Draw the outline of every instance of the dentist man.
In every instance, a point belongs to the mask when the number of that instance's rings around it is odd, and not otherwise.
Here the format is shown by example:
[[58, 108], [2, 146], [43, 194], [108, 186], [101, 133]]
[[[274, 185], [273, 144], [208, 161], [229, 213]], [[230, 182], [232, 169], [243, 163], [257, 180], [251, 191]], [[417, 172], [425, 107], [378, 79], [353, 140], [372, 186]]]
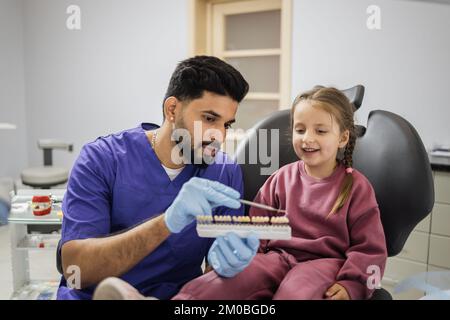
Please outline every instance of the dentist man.
[[[167, 300], [177, 293], [183, 284], [202, 274], [201, 265], [212, 244], [212, 239], [198, 238], [195, 228], [195, 215], [213, 214], [242, 215], [244, 211], [239, 201], [243, 192], [242, 174], [239, 166], [218, 149], [235, 118], [238, 105], [248, 91], [248, 84], [239, 72], [228, 64], [215, 57], [199, 56], [180, 62], [172, 75], [163, 103], [164, 122], [159, 128], [156, 124], [143, 123], [135, 128], [102, 137], [84, 146], [72, 170], [63, 204], [64, 215], [60, 250], [64, 272], [58, 292], [58, 299], [91, 299], [97, 284], [108, 277], [118, 277], [137, 289], [140, 294]], [[213, 245], [214, 271], [225, 277], [230, 277], [245, 269], [255, 254], [259, 243], [257, 238], [250, 238], [221, 242], [222, 247]], [[243, 257], [239, 264], [230, 264], [222, 253], [222, 249]], [[201, 137], [196, 145], [194, 134], [195, 124], [201, 124]], [[181, 137], [174, 134], [178, 129], [190, 134]], [[252, 254], [239, 254], [239, 250]], [[78, 275], [79, 281], [73, 281]]]

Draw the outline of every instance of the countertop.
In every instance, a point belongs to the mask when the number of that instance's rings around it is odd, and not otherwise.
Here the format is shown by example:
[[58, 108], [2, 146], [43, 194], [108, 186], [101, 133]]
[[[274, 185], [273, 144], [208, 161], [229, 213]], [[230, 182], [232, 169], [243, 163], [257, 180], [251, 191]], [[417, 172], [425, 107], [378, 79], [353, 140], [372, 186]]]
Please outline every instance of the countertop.
[[429, 156], [430, 163], [432, 168], [432, 170], [439, 171], [450, 172], [450, 158], [446, 157], [443, 157]]

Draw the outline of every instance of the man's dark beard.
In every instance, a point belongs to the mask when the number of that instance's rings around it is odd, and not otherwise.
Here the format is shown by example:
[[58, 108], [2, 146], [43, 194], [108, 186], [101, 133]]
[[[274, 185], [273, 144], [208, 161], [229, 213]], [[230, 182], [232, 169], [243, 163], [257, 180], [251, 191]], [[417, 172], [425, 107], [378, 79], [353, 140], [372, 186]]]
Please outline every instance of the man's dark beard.
[[202, 147], [207, 147], [208, 146], [214, 147], [215, 151], [215, 156], [204, 155], [203, 148], [199, 156], [191, 146], [190, 151], [190, 155], [186, 156], [183, 153], [184, 150], [183, 145], [183, 137], [179, 137], [178, 139], [175, 139], [176, 144], [180, 150], [180, 155], [183, 157], [184, 161], [189, 160], [190, 164], [191, 164], [201, 169], [206, 169], [209, 165], [214, 163], [215, 157], [220, 148], [220, 143], [217, 141], [202, 141]]

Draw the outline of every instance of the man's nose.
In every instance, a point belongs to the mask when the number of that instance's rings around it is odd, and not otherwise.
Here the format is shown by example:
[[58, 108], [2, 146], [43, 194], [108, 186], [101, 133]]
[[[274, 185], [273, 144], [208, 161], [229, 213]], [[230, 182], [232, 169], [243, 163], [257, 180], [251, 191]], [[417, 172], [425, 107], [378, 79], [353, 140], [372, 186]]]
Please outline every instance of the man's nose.
[[223, 141], [223, 137], [225, 133], [226, 132], [222, 132], [218, 129], [216, 128], [213, 130], [209, 130], [207, 135], [208, 136], [204, 137], [206, 141], [209, 141], [218, 143], [222, 143]]
[[224, 133], [221, 133], [221, 135], [215, 135], [210, 137], [210, 141], [214, 142], [218, 144], [222, 144], [224, 141], [224, 139], [226, 132], [222, 132]]

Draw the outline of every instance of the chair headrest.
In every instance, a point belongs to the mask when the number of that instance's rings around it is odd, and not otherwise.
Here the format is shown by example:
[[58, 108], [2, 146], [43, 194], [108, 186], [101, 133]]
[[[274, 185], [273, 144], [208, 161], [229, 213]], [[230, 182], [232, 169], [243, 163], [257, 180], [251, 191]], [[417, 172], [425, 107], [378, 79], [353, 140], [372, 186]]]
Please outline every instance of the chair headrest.
[[347, 97], [354, 106], [357, 111], [360, 107], [362, 103], [364, 96], [365, 89], [363, 85], [356, 85], [356, 86], [343, 90], [341, 90]]

